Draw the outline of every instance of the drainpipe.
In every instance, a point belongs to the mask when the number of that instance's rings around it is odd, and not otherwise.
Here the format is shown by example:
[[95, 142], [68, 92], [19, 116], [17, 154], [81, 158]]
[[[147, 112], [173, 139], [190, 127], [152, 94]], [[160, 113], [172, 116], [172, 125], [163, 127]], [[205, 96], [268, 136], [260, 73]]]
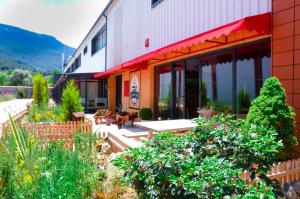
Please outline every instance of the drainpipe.
[[108, 32], [107, 27], [108, 19], [106, 15], [105, 16], [105, 12], [104, 11], [103, 15], [105, 18], [105, 22], [106, 22], [105, 26], [106, 32], [106, 38], [105, 53], [105, 72], [107, 69], [107, 50], [108, 36]]

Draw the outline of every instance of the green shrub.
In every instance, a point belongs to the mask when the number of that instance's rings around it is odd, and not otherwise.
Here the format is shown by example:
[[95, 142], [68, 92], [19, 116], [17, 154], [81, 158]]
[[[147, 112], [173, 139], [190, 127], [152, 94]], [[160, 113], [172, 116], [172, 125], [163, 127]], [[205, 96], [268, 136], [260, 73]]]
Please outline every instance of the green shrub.
[[18, 128], [13, 124], [13, 131], [0, 139], [0, 198], [26, 198], [30, 199], [41, 198], [93, 198], [95, 192], [101, 191], [102, 183], [105, 178], [106, 173], [95, 164], [96, 160], [96, 155], [94, 145], [97, 139], [91, 134], [77, 134], [75, 137], [75, 143], [76, 147], [72, 150], [67, 150], [63, 148], [63, 143], [57, 142], [43, 143], [38, 141], [37, 138]]
[[238, 100], [237, 105], [238, 105], [237, 110], [238, 113], [243, 113], [243, 108], [249, 109], [247, 108], [249, 108], [251, 103], [250, 100], [250, 96], [248, 92], [247, 92], [245, 88], [244, 87], [241, 91], [240, 89], [240, 93], [239, 91], [237, 102]]
[[26, 98], [25, 97], [25, 91], [22, 87], [21, 89], [18, 89], [17, 92], [20, 99]]
[[282, 86], [282, 85], [276, 77], [268, 78], [261, 89], [260, 94], [252, 103], [247, 116], [247, 121], [252, 124], [262, 125], [267, 128], [274, 129], [278, 132], [277, 140], [282, 140], [284, 147], [280, 152], [279, 158], [280, 160], [288, 158], [290, 156], [294, 146], [297, 142], [295, 135], [294, 137], [295, 129], [295, 114], [292, 108], [287, 103], [285, 91]]
[[49, 100], [49, 92], [47, 82], [45, 78], [40, 74], [38, 74], [34, 76], [33, 91], [33, 93], [34, 103], [39, 105], [40, 106], [44, 104], [48, 104]]
[[139, 117], [143, 120], [151, 120], [153, 116], [153, 113], [151, 109], [149, 108], [141, 108], [139, 112]]
[[80, 99], [80, 93], [74, 80], [70, 80], [67, 84], [66, 88], [63, 91], [61, 99], [62, 113], [63, 119], [64, 121], [68, 121], [71, 120], [73, 111], [74, 112], [82, 112], [83, 110]]
[[[266, 174], [275, 161], [278, 149], [282, 147], [282, 143], [276, 140], [277, 134], [275, 131], [266, 128], [248, 124], [243, 120], [235, 120], [230, 117], [216, 116], [209, 120], [202, 118], [197, 119], [198, 127], [191, 132], [184, 133], [179, 136], [166, 133], [159, 134], [150, 141], [145, 143], [144, 147], [129, 149], [122, 155], [114, 161], [114, 164], [125, 171], [123, 182], [131, 183], [134, 187], [141, 198], [222, 198], [226, 196], [238, 198], [242, 198], [245, 194], [249, 199], [261, 195], [257, 198], [275, 198], [275, 195], [282, 192], [275, 187], [279, 186], [278, 182], [269, 180]], [[245, 170], [249, 171], [252, 181], [257, 175], [261, 180], [260, 182], [249, 185], [238, 176]]]

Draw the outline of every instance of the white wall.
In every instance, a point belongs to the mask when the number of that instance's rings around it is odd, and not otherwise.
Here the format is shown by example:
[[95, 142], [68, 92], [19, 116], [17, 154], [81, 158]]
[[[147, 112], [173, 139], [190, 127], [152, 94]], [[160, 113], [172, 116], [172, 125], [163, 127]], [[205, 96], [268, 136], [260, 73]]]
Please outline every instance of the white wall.
[[[151, 4], [151, 0], [116, 0], [108, 10], [108, 33], [107, 60], [108, 68], [112, 67], [146, 53], [175, 42], [237, 20], [249, 16], [263, 13], [271, 11], [271, 0], [164, 0], [156, 6], [152, 8]], [[150, 38], [150, 46], [145, 48], [144, 43], [146, 38]]]
[[[81, 54], [81, 66], [74, 72], [72, 73], [89, 73], [100, 72], [105, 70], [105, 47], [101, 49], [97, 52], [95, 54], [91, 55], [91, 46], [92, 46], [91, 42], [94, 37], [100, 30], [105, 24], [105, 19], [103, 16], [102, 19], [99, 21], [97, 23], [90, 33], [77, 50], [74, 57], [69, 61], [67, 66], [64, 71], [65, 71], [70, 67], [77, 57]], [[86, 46], [88, 47], [88, 52], [84, 55], [83, 51]]]

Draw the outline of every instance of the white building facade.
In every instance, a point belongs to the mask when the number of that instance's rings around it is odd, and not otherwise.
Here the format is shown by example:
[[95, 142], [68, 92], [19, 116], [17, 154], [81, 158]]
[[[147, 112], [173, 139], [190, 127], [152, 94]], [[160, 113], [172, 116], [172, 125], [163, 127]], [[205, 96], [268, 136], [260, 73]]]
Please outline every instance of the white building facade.
[[[131, 70], [122, 69], [122, 64], [165, 47], [225, 25], [249, 17], [271, 12], [272, 0], [111, 0], [75, 53], [64, 68], [64, 73], [79, 79], [86, 74], [91, 74], [87, 79], [78, 81], [82, 97], [82, 102], [86, 108], [91, 107], [95, 109], [105, 107], [112, 109], [119, 107], [127, 111], [136, 111], [143, 107], [152, 108], [156, 118], [189, 118], [195, 116], [195, 110], [203, 105], [197, 91], [201, 92], [201, 86], [196, 88], [196, 93], [189, 93], [187, 88], [188, 82], [192, 79], [197, 82], [205, 81], [209, 102], [220, 102], [232, 107], [231, 111], [236, 112], [236, 100], [234, 94], [240, 91], [240, 87], [247, 88], [251, 98], [255, 97], [260, 86], [254, 83], [262, 81], [264, 74], [256, 74], [256, 70], [269, 74], [270, 56], [270, 35], [256, 38], [250, 40], [259, 43], [255, 48], [262, 49], [260, 54], [246, 56], [248, 61], [244, 61], [244, 55], [236, 53], [243, 50], [235, 47], [242, 42], [224, 45], [224, 49], [230, 47], [237, 52], [230, 53], [226, 61], [217, 62], [221, 59], [216, 55], [209, 59], [202, 56], [206, 51], [184, 53], [176, 58], [170, 58], [166, 55], [161, 55], [163, 59], [150, 59], [142, 63], [146, 66], [140, 70], [140, 105], [132, 107], [128, 87], [131, 72], [138, 70], [138, 66]], [[189, 78], [188, 70], [192, 62], [198, 68], [193, 71], [197, 76]], [[230, 71], [235, 67], [240, 78], [234, 78]], [[167, 72], [161, 72], [163, 67], [172, 69]], [[241, 56], [240, 60], [231, 60], [237, 56]], [[196, 61], [191, 58], [196, 56], [200, 56]], [[248, 69], [238, 70], [247, 65]], [[211, 48], [210, 53], [215, 52], [215, 48]], [[246, 83], [241, 80], [250, 78]], [[229, 93], [227, 97], [219, 97]], [[221, 73], [225, 74], [226, 70], [228, 74], [220, 76]], [[119, 70], [113, 70], [120, 65]], [[246, 44], [251, 42], [248, 38]], [[269, 66], [261, 68], [264, 64]], [[213, 58], [215, 63], [210, 62]], [[260, 55], [261, 60], [257, 60]], [[170, 88], [178, 84], [175, 88]], [[193, 106], [191, 101], [195, 101]], [[221, 47], [216, 46], [217, 50]], [[92, 75], [96, 73], [101, 75]], [[229, 82], [228, 84], [221, 81]]]

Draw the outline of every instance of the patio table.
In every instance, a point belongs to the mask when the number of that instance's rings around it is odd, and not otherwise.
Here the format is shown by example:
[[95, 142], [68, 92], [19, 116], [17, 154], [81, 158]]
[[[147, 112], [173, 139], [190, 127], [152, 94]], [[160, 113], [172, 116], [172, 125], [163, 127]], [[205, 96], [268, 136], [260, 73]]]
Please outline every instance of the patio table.
[[153, 133], [156, 132], [156, 133], [163, 132], [182, 132], [190, 130], [198, 125], [193, 120], [183, 119], [179, 119], [177, 120], [170, 120], [154, 121], [140, 122], [136, 122], [135, 121], [134, 126], [145, 128], [148, 130], [148, 139], [150, 139], [153, 137]]

